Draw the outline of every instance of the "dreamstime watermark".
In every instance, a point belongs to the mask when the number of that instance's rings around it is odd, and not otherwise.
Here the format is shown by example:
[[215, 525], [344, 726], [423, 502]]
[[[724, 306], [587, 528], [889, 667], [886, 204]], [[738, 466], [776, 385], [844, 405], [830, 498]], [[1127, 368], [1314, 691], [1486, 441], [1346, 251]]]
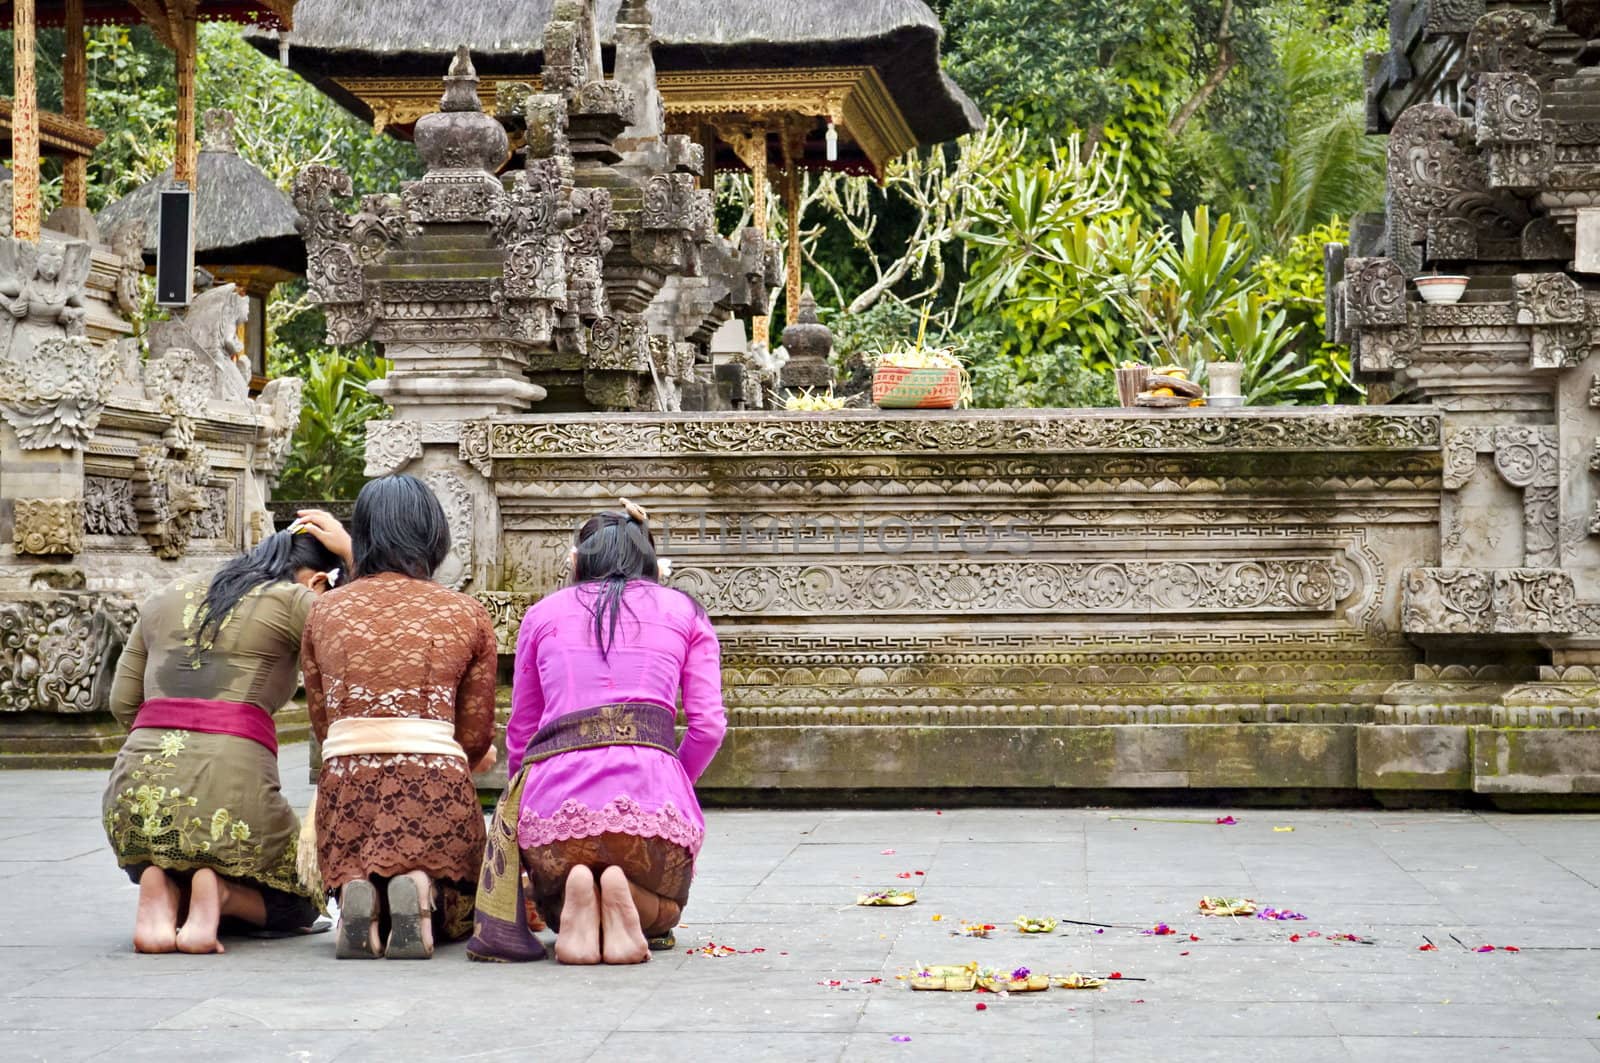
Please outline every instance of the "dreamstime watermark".
[[665, 556], [677, 550], [687, 553], [776, 554], [810, 555], [827, 554], [934, 554], [957, 553], [969, 556], [1029, 554], [1034, 545], [1033, 527], [1014, 517], [994, 521], [983, 517], [940, 514], [870, 516], [730, 514], [699, 509], [658, 515], [652, 523], [658, 551]]

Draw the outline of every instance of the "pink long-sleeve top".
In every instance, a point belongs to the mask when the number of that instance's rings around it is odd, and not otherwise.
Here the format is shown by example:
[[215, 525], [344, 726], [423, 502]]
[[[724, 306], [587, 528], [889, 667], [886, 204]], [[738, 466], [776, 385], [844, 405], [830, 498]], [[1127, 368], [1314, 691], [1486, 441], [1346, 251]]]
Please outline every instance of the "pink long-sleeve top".
[[628, 584], [614, 641], [603, 656], [596, 641], [593, 613], [595, 587], [571, 587], [544, 598], [529, 609], [521, 625], [516, 652], [511, 716], [506, 731], [509, 773], [519, 771], [529, 740], [542, 727], [564, 715], [594, 706], [623, 702], [652, 702], [675, 710], [680, 698], [687, 727], [676, 757], [656, 748], [616, 746], [564, 752], [539, 763], [529, 771], [519, 818], [519, 841], [524, 848], [610, 832], [665, 838], [698, 852], [704, 836], [704, 821], [692, 786], [718, 751], [727, 725], [721, 697], [720, 652], [717, 637], [705, 613], [688, 596], [643, 579]]

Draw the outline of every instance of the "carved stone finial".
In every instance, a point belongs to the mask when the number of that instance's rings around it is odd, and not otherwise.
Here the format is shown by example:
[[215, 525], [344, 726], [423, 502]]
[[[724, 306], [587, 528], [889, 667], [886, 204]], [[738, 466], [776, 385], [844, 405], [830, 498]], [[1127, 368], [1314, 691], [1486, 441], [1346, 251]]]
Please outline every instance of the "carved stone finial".
[[498, 121], [483, 112], [478, 95], [478, 79], [467, 48], [463, 45], [456, 53], [447, 76], [439, 112], [421, 117], [415, 124], [414, 144], [430, 171], [472, 169], [494, 173], [509, 155], [509, 140], [505, 130]]
[[201, 152], [233, 154], [237, 153], [235, 134], [236, 117], [231, 111], [221, 108], [211, 108], [204, 113]]
[[649, 9], [649, 0], [623, 0], [616, 19], [617, 25], [631, 25], [650, 26], [653, 22], [653, 17]]
[[458, 112], [481, 111], [481, 102], [478, 96], [478, 76], [471, 60], [469, 48], [462, 44], [455, 53], [445, 79], [445, 87], [440, 106], [442, 112]]

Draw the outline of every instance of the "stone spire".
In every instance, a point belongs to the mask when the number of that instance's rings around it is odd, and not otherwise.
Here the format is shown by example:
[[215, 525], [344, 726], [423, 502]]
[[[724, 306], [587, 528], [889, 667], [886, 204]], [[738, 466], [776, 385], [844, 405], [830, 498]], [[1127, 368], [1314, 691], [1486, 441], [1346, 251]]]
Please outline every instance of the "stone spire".
[[478, 78], [467, 47], [463, 46], [457, 50], [445, 79], [439, 112], [421, 117], [415, 124], [414, 139], [417, 150], [429, 170], [480, 170], [492, 174], [507, 160], [510, 149], [507, 132], [495, 118], [483, 112], [478, 95]]

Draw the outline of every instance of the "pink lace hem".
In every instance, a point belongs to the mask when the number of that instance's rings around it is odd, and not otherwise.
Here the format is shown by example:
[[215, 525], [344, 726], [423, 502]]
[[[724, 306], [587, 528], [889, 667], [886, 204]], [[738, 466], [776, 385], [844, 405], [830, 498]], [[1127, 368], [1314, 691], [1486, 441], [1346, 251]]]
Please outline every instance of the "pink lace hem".
[[591, 809], [581, 802], [569, 799], [552, 815], [544, 817], [523, 808], [518, 823], [518, 843], [525, 848], [608, 833], [658, 838], [683, 846], [697, 856], [704, 841], [704, 830], [685, 819], [670, 801], [654, 812], [644, 810], [633, 798], [621, 794], [598, 809]]

